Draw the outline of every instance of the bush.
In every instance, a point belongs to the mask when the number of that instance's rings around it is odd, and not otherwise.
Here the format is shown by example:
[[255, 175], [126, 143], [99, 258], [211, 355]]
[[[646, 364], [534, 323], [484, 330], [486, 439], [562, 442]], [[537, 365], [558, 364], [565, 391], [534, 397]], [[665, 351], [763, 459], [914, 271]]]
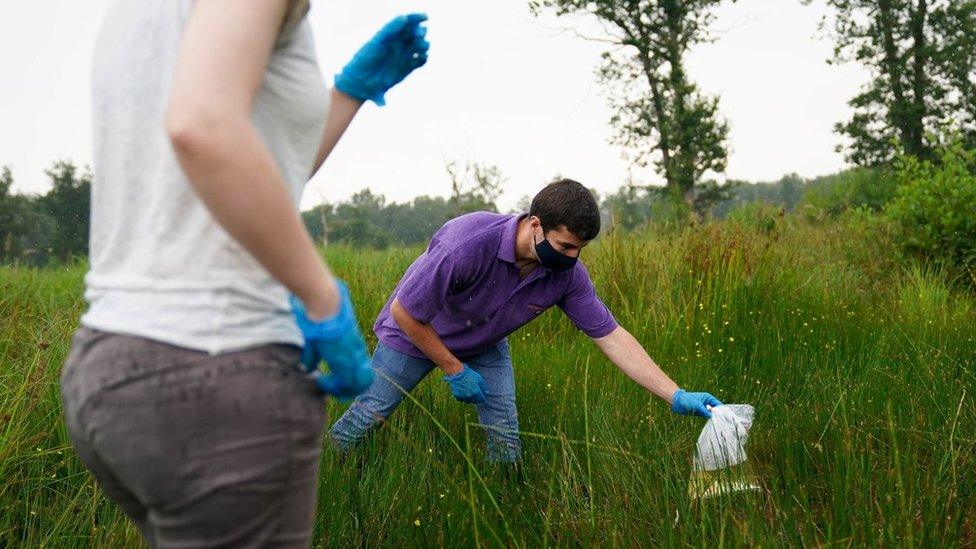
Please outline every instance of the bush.
[[803, 205], [810, 209], [820, 212], [829, 216], [835, 216], [852, 209], [866, 209], [872, 211], [881, 211], [894, 195], [898, 180], [882, 169], [856, 168], [811, 182], [803, 198]]
[[728, 219], [732, 222], [743, 227], [766, 233], [773, 232], [776, 228], [777, 220], [783, 218], [785, 211], [785, 207], [768, 203], [764, 201], [755, 201], [742, 204], [729, 212]]
[[899, 184], [896, 198], [887, 207], [886, 214], [894, 223], [898, 242], [907, 252], [925, 259], [944, 261], [956, 266], [973, 265], [976, 261], [976, 150], [965, 150], [959, 141], [937, 148], [935, 160], [920, 160], [906, 155], [898, 159], [896, 168]]

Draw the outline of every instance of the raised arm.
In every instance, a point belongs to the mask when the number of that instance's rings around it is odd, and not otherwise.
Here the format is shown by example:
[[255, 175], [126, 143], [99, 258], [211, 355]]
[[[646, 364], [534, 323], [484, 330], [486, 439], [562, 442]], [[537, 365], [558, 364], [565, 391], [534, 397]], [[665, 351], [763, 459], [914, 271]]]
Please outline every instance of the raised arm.
[[340, 73], [336, 75], [327, 121], [323, 137], [311, 175], [315, 173], [327, 158], [364, 102], [370, 100], [381, 106], [385, 104], [384, 94], [413, 71], [426, 63], [429, 44], [425, 38], [427, 28], [421, 25], [427, 18], [425, 14], [415, 13], [396, 17], [379, 30], [374, 37], [363, 45]]
[[350, 124], [364, 102], [350, 96], [336, 88], [332, 88], [331, 93], [330, 107], [323, 136], [310, 177], [316, 173], [331, 153]]

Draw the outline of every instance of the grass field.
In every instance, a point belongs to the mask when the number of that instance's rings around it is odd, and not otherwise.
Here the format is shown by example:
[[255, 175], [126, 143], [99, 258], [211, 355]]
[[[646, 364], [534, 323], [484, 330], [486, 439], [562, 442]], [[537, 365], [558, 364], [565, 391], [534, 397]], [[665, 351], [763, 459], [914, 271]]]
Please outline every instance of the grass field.
[[[857, 221], [811, 224], [789, 216], [758, 228], [728, 222], [675, 232], [603, 237], [583, 254], [602, 296], [618, 318], [684, 388], [711, 391], [727, 403], [753, 403], [757, 411], [748, 452], [764, 487], [760, 494], [691, 502], [686, 494], [693, 446], [704, 420], [675, 416], [620, 373], [556, 309], [511, 336], [525, 457], [520, 474], [484, 463], [483, 440], [473, 408], [455, 402], [436, 375], [425, 381], [372, 439], [342, 464], [328, 448], [323, 454], [316, 542], [323, 545], [489, 546], [824, 545], [976, 546], [976, 302], [971, 289], [949, 285], [945, 274], [898, 260], [884, 235]], [[82, 265], [61, 270], [0, 269], [0, 546], [124, 546], [139, 543], [134, 530], [100, 493], [72, 453], [60, 417], [57, 376], [80, 312]], [[364, 251], [333, 247], [326, 254], [333, 268], [351, 284], [364, 327], [369, 326], [392, 287], [418, 250]], [[330, 403], [330, 416], [337, 417], [342, 407]]]

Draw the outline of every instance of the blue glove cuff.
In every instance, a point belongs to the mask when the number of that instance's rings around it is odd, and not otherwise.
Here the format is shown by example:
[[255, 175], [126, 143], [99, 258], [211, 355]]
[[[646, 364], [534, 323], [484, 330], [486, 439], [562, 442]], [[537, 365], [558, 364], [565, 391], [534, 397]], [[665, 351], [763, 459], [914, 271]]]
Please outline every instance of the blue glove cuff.
[[344, 72], [335, 75], [334, 85], [337, 89], [349, 96], [360, 101], [372, 101], [378, 106], [385, 106], [384, 92], [373, 94], [361, 87], [356, 79], [348, 77]]
[[356, 324], [355, 316], [348, 288], [342, 280], [336, 279], [339, 295], [339, 310], [335, 315], [317, 322], [308, 318], [303, 303], [294, 295], [290, 296], [290, 301], [297, 324], [306, 339], [323, 340], [327, 341], [339, 339]]
[[456, 381], [467, 375], [470, 369], [466, 364], [462, 364], [462, 370], [455, 374], [445, 375], [443, 378], [445, 382], [449, 382]]
[[671, 411], [674, 413], [679, 413], [680, 408], [679, 406], [680, 396], [687, 392], [684, 390], [679, 388], [673, 395], [672, 400]]

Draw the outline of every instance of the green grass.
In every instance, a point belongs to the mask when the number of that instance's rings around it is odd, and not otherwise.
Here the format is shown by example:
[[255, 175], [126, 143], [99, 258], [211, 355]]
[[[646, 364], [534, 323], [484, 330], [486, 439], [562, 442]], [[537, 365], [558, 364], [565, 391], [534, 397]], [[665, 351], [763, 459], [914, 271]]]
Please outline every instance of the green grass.
[[[788, 217], [761, 228], [727, 222], [671, 233], [604, 237], [583, 254], [598, 289], [619, 320], [682, 387], [712, 391], [723, 401], [755, 404], [757, 414], [748, 452], [764, 488], [760, 494], [691, 502], [686, 495], [692, 452], [702, 420], [675, 416], [618, 371], [556, 310], [511, 336], [525, 459], [520, 472], [494, 467], [483, 460], [483, 439], [473, 408], [454, 401], [436, 375], [423, 382], [380, 431], [343, 463], [328, 449], [323, 453], [316, 542], [323, 545], [494, 545], [825, 545], [976, 545], [976, 302], [970, 289], [951, 287], [943, 272], [897, 262], [883, 233], [850, 221], [813, 225]], [[128, 546], [139, 540], [133, 529], [102, 495], [71, 452], [60, 417], [57, 378], [80, 312], [82, 265], [62, 270], [0, 269], [0, 546]], [[377, 252], [335, 247], [326, 254], [333, 268], [351, 284], [364, 327], [368, 327], [417, 249]], [[334, 419], [343, 408], [329, 404]]]

